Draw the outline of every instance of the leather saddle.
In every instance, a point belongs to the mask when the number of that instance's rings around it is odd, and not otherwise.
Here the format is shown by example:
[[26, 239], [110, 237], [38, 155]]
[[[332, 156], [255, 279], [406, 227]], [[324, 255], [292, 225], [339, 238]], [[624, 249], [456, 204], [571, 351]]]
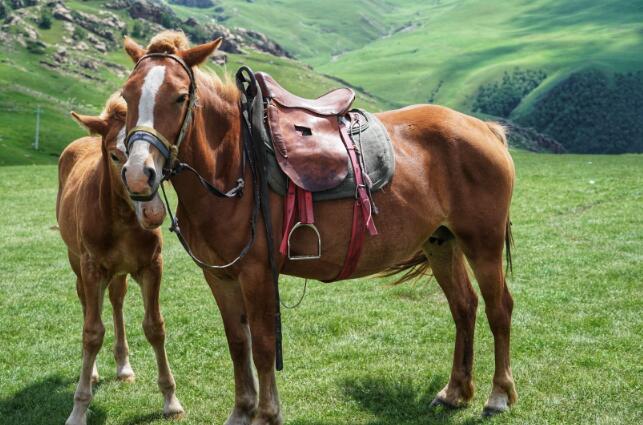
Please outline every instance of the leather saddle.
[[258, 71], [256, 78], [267, 101], [266, 110], [267, 120], [277, 160], [282, 170], [298, 187], [310, 192], [317, 192], [334, 188], [341, 184], [349, 173], [350, 159], [340, 133], [340, 129], [342, 117], [346, 116], [355, 98], [355, 93], [349, 88], [338, 88], [316, 99], [304, 99], [289, 92], [278, 84], [270, 75]]

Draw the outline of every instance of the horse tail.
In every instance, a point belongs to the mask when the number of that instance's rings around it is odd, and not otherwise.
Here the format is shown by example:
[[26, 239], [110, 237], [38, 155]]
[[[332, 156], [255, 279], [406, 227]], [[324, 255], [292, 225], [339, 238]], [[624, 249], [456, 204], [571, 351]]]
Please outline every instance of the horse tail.
[[419, 278], [419, 277], [428, 275], [430, 269], [430, 265], [428, 259], [424, 253], [420, 251], [411, 258], [403, 262], [390, 267], [387, 269], [377, 274], [376, 277], [388, 277], [403, 273], [405, 273], [392, 283], [392, 285], [397, 285]]
[[514, 241], [512, 233], [512, 223], [508, 215], [506, 224], [505, 241], [506, 270], [506, 273], [509, 272], [513, 274], [513, 267], [511, 250], [514, 245]]
[[507, 135], [507, 131], [505, 127], [499, 123], [491, 121], [484, 122], [491, 132], [495, 135], [497, 139], [503, 143], [503, 145], [508, 146]]

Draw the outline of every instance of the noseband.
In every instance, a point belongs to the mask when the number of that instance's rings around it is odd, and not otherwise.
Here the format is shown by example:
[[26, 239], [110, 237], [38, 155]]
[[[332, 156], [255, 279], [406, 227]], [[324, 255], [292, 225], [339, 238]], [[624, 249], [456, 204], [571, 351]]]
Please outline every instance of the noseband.
[[[236, 197], [241, 196], [245, 185], [244, 179], [246, 154], [243, 155], [241, 173], [234, 188], [225, 192], [219, 190], [213, 186], [189, 165], [178, 161], [178, 151], [193, 117], [193, 111], [197, 104], [196, 81], [193, 71], [180, 56], [167, 53], [150, 53], [141, 57], [137, 62], [132, 73], [138, 68], [142, 61], [148, 58], [166, 58], [176, 61], [186, 72], [190, 81], [188, 96], [188, 107], [183, 119], [180, 130], [174, 143], [170, 143], [164, 136], [153, 127], [143, 126], [136, 126], [129, 131], [125, 140], [126, 152], [129, 157], [132, 144], [138, 141], [147, 143], [155, 147], [164, 158], [163, 173], [161, 183], [184, 170], [188, 170], [196, 175], [202, 185], [213, 194], [220, 197]], [[157, 194], [158, 188], [157, 186], [150, 195], [135, 195], [130, 193], [130, 199], [137, 201], [150, 201]]]
[[173, 144], [169, 142], [166, 138], [152, 127], [144, 126], [137, 126], [133, 128], [128, 132], [125, 143], [126, 147], [126, 153], [129, 155], [132, 144], [137, 141], [142, 141], [150, 144], [156, 148], [166, 160], [163, 167], [163, 178], [167, 179], [176, 165], [178, 150], [183, 140], [188, 127], [192, 119], [193, 111], [196, 104], [196, 81], [192, 70], [181, 57], [173, 54], [163, 53], [150, 53], [141, 57], [137, 62], [132, 72], [134, 73], [144, 59], [151, 58], [167, 58], [175, 61], [185, 70], [188, 75], [190, 82], [188, 97], [188, 107], [183, 120], [178, 136]]

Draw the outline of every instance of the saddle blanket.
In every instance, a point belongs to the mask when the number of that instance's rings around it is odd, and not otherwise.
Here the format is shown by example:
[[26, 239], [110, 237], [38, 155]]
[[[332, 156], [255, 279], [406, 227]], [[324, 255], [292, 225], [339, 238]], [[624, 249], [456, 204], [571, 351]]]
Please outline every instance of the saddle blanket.
[[[372, 192], [379, 190], [389, 182], [394, 174], [395, 162], [394, 150], [389, 136], [384, 126], [376, 116], [359, 108], [351, 111], [359, 116], [359, 125], [351, 125], [350, 134], [354, 143], [362, 154], [364, 171], [372, 184], [370, 188]], [[320, 201], [355, 197], [356, 187], [354, 172], [349, 161], [348, 168], [348, 174], [342, 183], [331, 189], [312, 193], [313, 201]], [[287, 177], [280, 168], [276, 159], [274, 149], [271, 144], [266, 144], [267, 149], [268, 181], [270, 188], [280, 195], [285, 196], [287, 192]]]

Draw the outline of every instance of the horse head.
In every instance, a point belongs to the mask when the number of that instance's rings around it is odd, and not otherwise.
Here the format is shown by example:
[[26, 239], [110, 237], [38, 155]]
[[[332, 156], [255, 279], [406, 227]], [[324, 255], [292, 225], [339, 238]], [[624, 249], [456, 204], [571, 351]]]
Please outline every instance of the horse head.
[[221, 43], [221, 38], [190, 49], [183, 33], [165, 32], [153, 37], [147, 49], [142, 48], [129, 38], [125, 39], [125, 49], [136, 65], [123, 88], [122, 95], [128, 105], [128, 111], [126, 123], [127, 134], [125, 142], [128, 158], [122, 170], [122, 179], [132, 199], [148, 199], [156, 194], [160, 184], [167, 175], [178, 153], [178, 148], [191, 123], [192, 111], [196, 104], [196, 83], [192, 68], [202, 63], [212, 54]]
[[98, 116], [82, 115], [72, 111], [71, 116], [92, 134], [100, 135], [101, 139], [103, 158], [107, 165], [115, 192], [128, 200], [136, 214], [138, 222], [144, 229], [151, 229], [159, 227], [163, 223], [166, 213], [165, 206], [158, 195], [153, 196], [149, 201], [130, 201], [120, 179], [123, 167], [127, 160], [125, 141], [126, 134], [125, 123], [127, 111], [127, 106], [119, 94], [113, 94], [107, 102], [104, 111]]

